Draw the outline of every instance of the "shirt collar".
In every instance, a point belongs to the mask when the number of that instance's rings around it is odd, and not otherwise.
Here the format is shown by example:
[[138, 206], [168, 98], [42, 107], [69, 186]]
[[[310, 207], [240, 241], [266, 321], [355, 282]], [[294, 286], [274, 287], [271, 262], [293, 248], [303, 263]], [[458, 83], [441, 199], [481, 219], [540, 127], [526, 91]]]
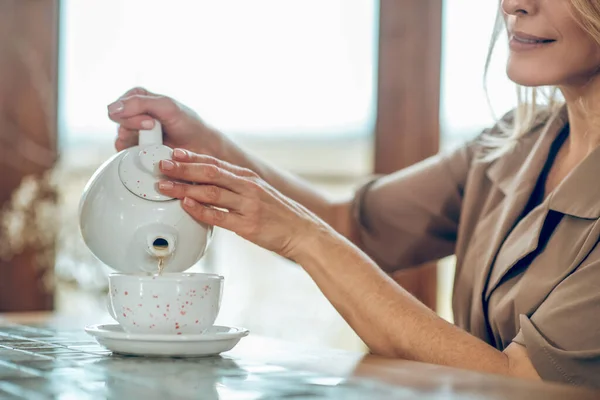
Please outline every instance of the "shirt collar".
[[[551, 145], [561, 131], [568, 123], [567, 107], [563, 106], [559, 112], [548, 122], [537, 125], [533, 130], [541, 133], [532, 132], [517, 143], [514, 149], [492, 163], [488, 170], [488, 176], [505, 194], [519, 192], [523, 190], [532, 190], [538, 179], [549, 155]], [[600, 219], [600, 146], [594, 150], [553, 190], [548, 199], [550, 209], [564, 214], [586, 219]]]
[[497, 185], [505, 195], [511, 194], [525, 190], [532, 190], [536, 183], [548, 158], [551, 146], [554, 141], [567, 122], [567, 116], [566, 107], [564, 107], [549, 120], [541, 119], [534, 125], [529, 133], [517, 141], [509, 151], [493, 161], [486, 172], [489, 179]]

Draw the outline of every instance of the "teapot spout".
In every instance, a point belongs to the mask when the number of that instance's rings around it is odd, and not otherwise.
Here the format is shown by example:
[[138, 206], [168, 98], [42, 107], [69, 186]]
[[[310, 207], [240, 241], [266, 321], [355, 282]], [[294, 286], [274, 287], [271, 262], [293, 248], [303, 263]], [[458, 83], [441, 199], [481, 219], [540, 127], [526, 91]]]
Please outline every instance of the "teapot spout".
[[170, 234], [149, 234], [147, 237], [147, 250], [153, 257], [158, 258], [165, 258], [169, 256], [174, 252], [175, 248], [176, 241], [174, 236]]
[[166, 224], [158, 223], [153, 223], [140, 227], [136, 230], [133, 240], [129, 246], [129, 253], [132, 260], [137, 267], [145, 272], [156, 272], [158, 263], [163, 261], [168, 263], [169, 269], [173, 266], [172, 262], [175, 259], [178, 242], [178, 234], [174, 227]]

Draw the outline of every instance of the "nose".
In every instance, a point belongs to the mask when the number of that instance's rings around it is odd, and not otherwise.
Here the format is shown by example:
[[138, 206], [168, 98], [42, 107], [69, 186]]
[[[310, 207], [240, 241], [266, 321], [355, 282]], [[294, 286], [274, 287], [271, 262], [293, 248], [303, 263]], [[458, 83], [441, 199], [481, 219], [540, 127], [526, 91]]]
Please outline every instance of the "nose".
[[518, 16], [529, 15], [535, 14], [538, 10], [538, 0], [502, 0], [501, 6], [504, 13], [508, 15]]

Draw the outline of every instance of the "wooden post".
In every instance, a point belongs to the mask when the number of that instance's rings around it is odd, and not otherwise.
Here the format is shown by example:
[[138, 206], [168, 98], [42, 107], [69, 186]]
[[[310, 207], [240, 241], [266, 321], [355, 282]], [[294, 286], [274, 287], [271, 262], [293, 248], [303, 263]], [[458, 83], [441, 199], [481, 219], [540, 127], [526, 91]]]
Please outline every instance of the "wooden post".
[[[378, 105], [375, 144], [375, 173], [388, 174], [409, 166], [437, 153], [439, 149], [439, 114], [441, 59], [442, 0], [380, 0], [380, 29], [378, 95]], [[400, 284], [431, 308], [435, 310], [437, 289], [436, 278], [436, 265], [432, 264], [418, 269], [399, 272], [393, 276]]]
[[57, 105], [58, 25], [59, 5], [58, 0], [1, 0], [0, 5], [0, 278], [0, 312], [40, 310], [53, 309], [53, 295], [48, 283], [51, 278], [55, 260], [56, 220], [56, 194], [47, 176], [54, 166], [57, 156]]

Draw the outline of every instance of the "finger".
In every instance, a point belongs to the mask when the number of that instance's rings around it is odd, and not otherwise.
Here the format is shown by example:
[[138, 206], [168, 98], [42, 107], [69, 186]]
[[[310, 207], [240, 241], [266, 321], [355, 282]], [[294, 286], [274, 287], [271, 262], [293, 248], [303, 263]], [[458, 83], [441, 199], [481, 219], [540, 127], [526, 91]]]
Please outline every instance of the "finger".
[[153, 93], [142, 87], [134, 87], [126, 92], [121, 96], [118, 98], [121, 99], [127, 97], [129, 97], [135, 95], [156, 95], [156, 93]]
[[[135, 95], [152, 96], [156, 96], [156, 94], [151, 92], [146, 89], [142, 87], [134, 87], [126, 92], [122, 95], [116, 101], [112, 103], [108, 106], [109, 110], [109, 118], [111, 113], [116, 114], [120, 112], [119, 108], [120, 102], [122, 99], [130, 97]], [[119, 121], [114, 121], [117, 122]]]
[[230, 191], [214, 185], [192, 185], [180, 182], [166, 181], [160, 181], [158, 186], [160, 191], [164, 194], [171, 197], [181, 199], [188, 197], [193, 199], [198, 202], [234, 211], [239, 211], [243, 200], [241, 196]]
[[184, 162], [216, 165], [218, 167], [226, 170], [235, 174], [235, 175], [247, 177], [253, 176], [257, 177], [258, 175], [251, 170], [241, 167], [229, 163], [207, 155], [198, 154], [184, 149], [177, 148], [173, 150], [173, 160]]
[[182, 206], [185, 211], [197, 221], [206, 224], [220, 227], [231, 231], [236, 232], [236, 227], [238, 228], [243, 225], [243, 220], [239, 215], [225, 211], [216, 209], [199, 203], [192, 198], [186, 197], [182, 202]]
[[126, 118], [120, 118], [119, 121], [120, 125], [130, 130], [138, 131], [141, 130], [148, 130], [153, 128], [155, 124], [154, 119], [152, 116], [146, 114], [144, 115], [137, 115], [132, 117]]
[[118, 137], [121, 139], [125, 139], [134, 138], [137, 140], [139, 134], [138, 130], [129, 129], [123, 126], [119, 126], [118, 131]]
[[117, 138], [115, 141], [115, 149], [119, 152], [125, 149], [127, 149], [134, 146], [135, 144], [136, 143], [132, 144], [131, 142], [123, 140], [124, 139]]
[[124, 143], [128, 143], [132, 146], [138, 144], [139, 134], [139, 130], [144, 129], [151, 129], [154, 125], [154, 121], [149, 117], [144, 118], [136, 117], [132, 117], [119, 126], [118, 131], [118, 138], [122, 140]]
[[128, 129], [122, 126], [119, 126], [117, 139], [123, 146], [130, 147], [137, 145], [138, 141], [138, 137], [139, 135], [138, 131]]
[[154, 117], [160, 120], [167, 120], [173, 118], [179, 109], [178, 105], [174, 101], [167, 97], [150, 95], [136, 95], [138, 94], [120, 99], [108, 106], [108, 110], [109, 116], [113, 121], [121, 123], [125, 119], [146, 114]]
[[213, 164], [186, 163], [170, 160], [160, 160], [159, 167], [162, 173], [168, 177], [174, 179], [208, 185], [213, 185], [233, 191], [235, 193], [239, 194], [248, 192], [248, 186], [251, 182]]
[[121, 151], [127, 148], [137, 145], [138, 141], [138, 135], [137, 131], [132, 131], [120, 126], [118, 130], [118, 134], [115, 143], [115, 147], [117, 151]]

